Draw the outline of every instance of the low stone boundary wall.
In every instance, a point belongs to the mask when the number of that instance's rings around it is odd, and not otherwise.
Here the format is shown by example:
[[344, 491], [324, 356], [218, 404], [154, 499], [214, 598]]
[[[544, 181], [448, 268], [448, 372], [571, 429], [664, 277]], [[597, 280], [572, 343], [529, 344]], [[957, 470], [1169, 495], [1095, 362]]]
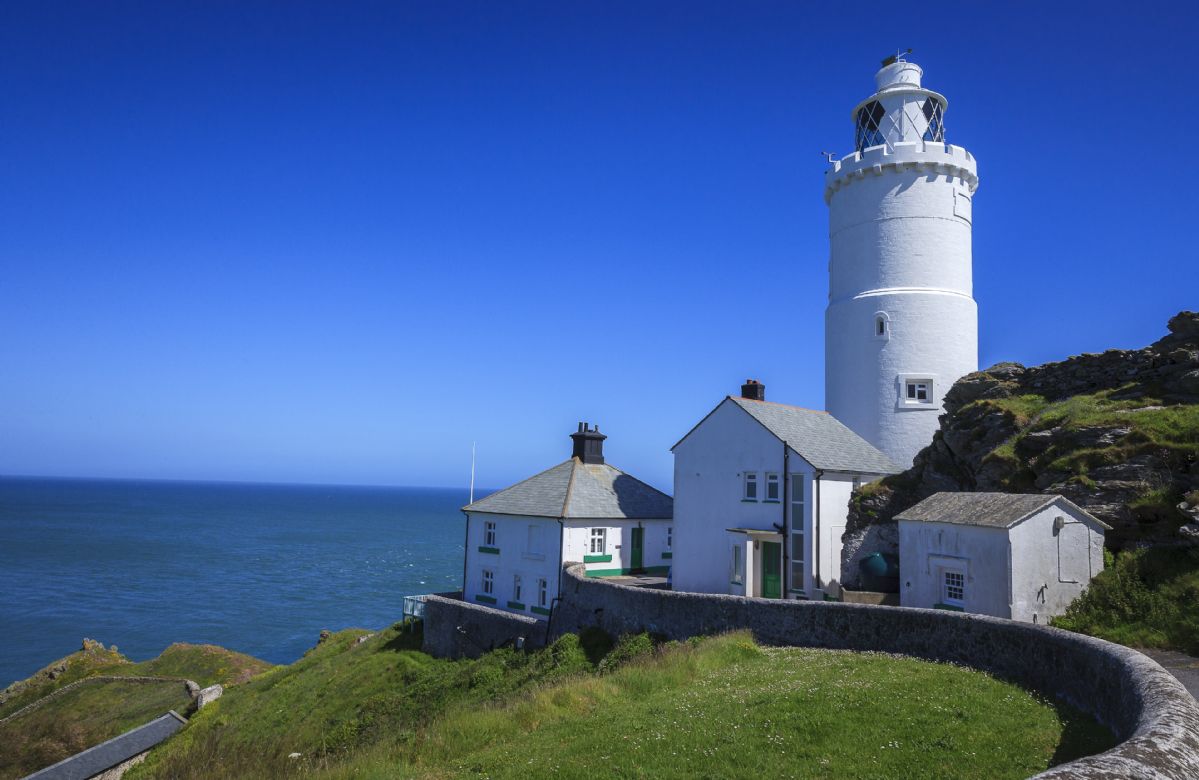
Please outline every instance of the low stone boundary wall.
[[941, 611], [827, 602], [784, 601], [642, 589], [585, 577], [582, 565], [569, 565], [564, 573], [561, 597], [552, 619], [552, 636], [596, 625], [613, 634], [649, 632], [676, 639], [748, 628], [760, 642], [773, 645], [888, 652], [973, 667], [1072, 704], [1110, 727], [1123, 741], [1110, 751], [1054, 767], [1037, 778], [1199, 778], [1199, 705], [1176, 679], [1145, 655], [1119, 645], [1057, 629], [984, 616]]
[[422, 650], [430, 655], [443, 658], [477, 657], [490, 650], [505, 646], [519, 646], [529, 649], [544, 646], [547, 628], [546, 623], [537, 619], [462, 601], [459, 592], [427, 595], [424, 609]]

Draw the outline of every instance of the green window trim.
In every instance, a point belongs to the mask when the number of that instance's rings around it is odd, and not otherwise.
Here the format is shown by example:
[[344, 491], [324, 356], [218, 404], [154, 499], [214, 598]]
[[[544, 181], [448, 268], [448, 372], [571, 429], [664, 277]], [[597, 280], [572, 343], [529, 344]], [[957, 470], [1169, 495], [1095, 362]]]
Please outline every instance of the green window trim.
[[584, 555], [584, 563], [592, 563], [611, 562], [614, 557], [610, 554], [603, 555]]
[[663, 552], [661, 555], [662, 559], [672, 559], [672, 552], [668, 551], [667, 552]]
[[549, 609], [537, 606], [534, 606], [529, 609], [533, 613], [545, 616], [549, 616], [551, 613]]
[[964, 612], [964, 608], [960, 606], [953, 605], [942, 603], [938, 603], [933, 606], [934, 610], [935, 609], [958, 612]]
[[483, 603], [494, 605], [497, 603], [496, 599], [493, 597], [481, 594], [477, 594], [475, 597], [475, 600]]
[[515, 601], [507, 601], [507, 607], [512, 609], [525, 610], [525, 605], [519, 602]]
[[782, 502], [778, 499], [765, 499], [761, 502], [764, 503], [777, 504]]
[[758, 503], [760, 502], [756, 499], [750, 499], [745, 498], [741, 499], [742, 504], [743, 503]]
[[479, 546], [477, 550], [481, 553], [499, 555], [500, 551], [498, 547]]

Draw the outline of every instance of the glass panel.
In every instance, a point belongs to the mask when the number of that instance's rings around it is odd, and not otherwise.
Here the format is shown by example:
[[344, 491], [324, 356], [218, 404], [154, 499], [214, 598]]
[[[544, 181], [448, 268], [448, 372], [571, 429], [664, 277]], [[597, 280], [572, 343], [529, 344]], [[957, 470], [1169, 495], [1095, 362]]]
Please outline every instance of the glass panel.
[[794, 504], [803, 504], [805, 496], [805, 482], [804, 475], [800, 474], [791, 476], [791, 502]]
[[805, 559], [805, 554], [804, 533], [792, 533], [792, 542], [791, 557], [794, 562], [802, 563]]

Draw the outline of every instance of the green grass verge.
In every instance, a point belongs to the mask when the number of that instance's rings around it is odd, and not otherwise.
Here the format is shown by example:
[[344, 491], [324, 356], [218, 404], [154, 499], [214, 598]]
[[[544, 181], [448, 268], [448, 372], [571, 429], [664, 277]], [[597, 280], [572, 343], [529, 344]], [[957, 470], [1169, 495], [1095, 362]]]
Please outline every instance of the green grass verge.
[[0, 778], [18, 778], [62, 760], [80, 751], [123, 733], [173, 709], [182, 713], [192, 703], [185, 687], [181, 682], [140, 683], [129, 681], [97, 681], [75, 687], [32, 711], [0, 724]]
[[1134, 647], [1170, 649], [1199, 656], [1199, 547], [1155, 547], [1107, 556], [1109, 563], [1103, 572], [1093, 579], [1085, 593], [1071, 604], [1066, 613], [1052, 622], [1056, 626]]
[[628, 637], [613, 645], [598, 632], [566, 637], [538, 653], [493, 652], [478, 660], [440, 661], [415, 651], [420, 636], [396, 626], [359, 645], [354, 642], [360, 631], [335, 635], [291, 667], [281, 667], [229, 692], [126, 777], [131, 780], [153, 777], [545, 777], [730, 777], [795, 775], [817, 777], [1025, 777], [1053, 764], [1110, 747], [1112, 736], [1091, 721], [974, 670], [882, 655], [757, 647], [745, 633], [655, 648], [648, 636]]

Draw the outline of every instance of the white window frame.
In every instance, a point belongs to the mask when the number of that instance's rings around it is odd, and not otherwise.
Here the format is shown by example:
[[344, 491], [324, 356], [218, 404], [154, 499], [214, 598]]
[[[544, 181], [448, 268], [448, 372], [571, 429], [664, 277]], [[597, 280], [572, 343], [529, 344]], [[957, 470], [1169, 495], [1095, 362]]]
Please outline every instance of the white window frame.
[[[941, 603], [952, 606], [964, 607], [967, 581], [964, 569], [953, 567], [940, 567], [940, 595]], [[959, 596], [954, 597], [949, 594], [955, 589], [959, 592]], [[951, 577], [954, 581], [951, 585]]]
[[494, 571], [490, 569], [482, 569], [482, 593], [486, 595], [493, 596], [494, 594]]
[[483, 546], [492, 547], [496, 547], [497, 527], [497, 523], [494, 521], [485, 521], [484, 526], [484, 537]]
[[[790, 580], [789, 587], [792, 592], [806, 592], [806, 582], [807, 566], [805, 525], [806, 521], [806, 474], [791, 474], [790, 510], [791, 532]], [[797, 539], [800, 552], [798, 559], [795, 553]], [[798, 567], [800, 576], [796, 577], [796, 567]], [[799, 489], [795, 489], [798, 483]]]
[[[901, 409], [937, 409], [936, 396], [936, 377], [929, 374], [910, 373], [912, 374], [900, 374], [898, 378], [898, 392], [897, 407]], [[925, 386], [926, 399], [908, 397], [909, 387], [923, 385]]]
[[673, 534], [673, 526], [666, 526], [666, 544], [665, 546], [667, 551], [672, 550]]
[[590, 535], [590, 543], [589, 547], [591, 555], [603, 555], [607, 554], [607, 528], [602, 528], [592, 527]]
[[756, 502], [759, 500], [757, 496], [758, 492], [757, 472], [744, 472], [743, 477], [743, 489], [742, 500]]
[[[780, 475], [777, 473], [766, 472], [765, 477], [766, 488], [764, 500], [770, 502], [777, 502], [781, 500], [781, 484]], [[772, 490], [774, 495], [771, 496]]]
[[880, 311], [875, 313], [873, 327], [873, 334], [876, 339], [883, 341], [888, 341], [891, 334], [891, 329], [889, 315], [885, 312]]
[[513, 594], [512, 601], [519, 603], [522, 603], [522, 592], [523, 588], [521, 575], [517, 573], [513, 575]]
[[730, 582], [734, 584], [744, 584], [744, 545], [740, 543], [735, 543], [731, 549], [730, 572]]
[[546, 578], [539, 578], [537, 581], [537, 606], [544, 608], [547, 607], [548, 599], [548, 584]]

